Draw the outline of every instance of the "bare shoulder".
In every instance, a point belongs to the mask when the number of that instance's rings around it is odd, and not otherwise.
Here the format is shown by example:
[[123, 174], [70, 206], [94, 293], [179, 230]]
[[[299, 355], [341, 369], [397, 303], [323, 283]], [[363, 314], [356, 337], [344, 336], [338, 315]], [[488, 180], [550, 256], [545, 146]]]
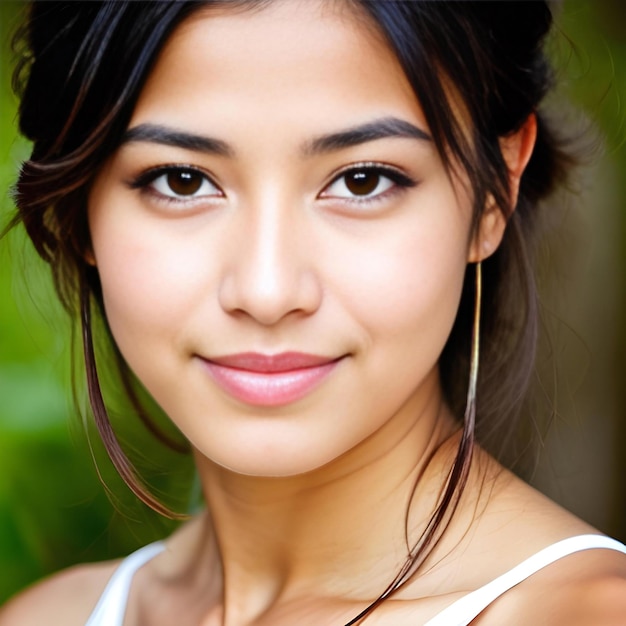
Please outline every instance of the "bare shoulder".
[[572, 554], [538, 572], [496, 601], [476, 621], [476, 625], [485, 626], [506, 623], [512, 626], [540, 623], [552, 626], [624, 626], [626, 622], [626, 554], [606, 549], [595, 549]]
[[[572, 552], [536, 572], [494, 601], [472, 624], [483, 626], [526, 626], [530, 624], [545, 624], [551, 626], [626, 626], [626, 555], [618, 550], [599, 547]], [[598, 531], [508, 472], [502, 472], [482, 517], [471, 549], [473, 568], [463, 586], [467, 589], [475, 589], [496, 578], [544, 548], [565, 539], [579, 535], [598, 535]]]
[[56, 623], [72, 626], [84, 625], [110, 577], [120, 561], [109, 561], [111, 562], [76, 566], [55, 574], [20, 593], [0, 608], [0, 626], [32, 626], [50, 623], [50, 616], [54, 614]]
[[555, 616], [550, 623], [558, 624], [610, 626], [623, 626], [626, 622], [626, 554], [604, 549], [597, 549], [570, 556], [563, 561], [560, 585], [555, 574], [550, 585], [554, 593], [546, 598], [546, 614]]

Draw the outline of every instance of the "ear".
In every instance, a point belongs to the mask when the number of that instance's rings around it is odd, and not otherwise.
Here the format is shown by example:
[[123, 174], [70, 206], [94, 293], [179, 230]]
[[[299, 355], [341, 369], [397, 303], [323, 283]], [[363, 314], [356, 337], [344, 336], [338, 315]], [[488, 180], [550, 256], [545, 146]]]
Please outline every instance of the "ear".
[[85, 262], [89, 265], [95, 267], [97, 266], [95, 255], [92, 247], [90, 243], [82, 253], [82, 257]]
[[[537, 132], [537, 123], [535, 113], [529, 116], [518, 130], [499, 139], [500, 148], [508, 170], [510, 207], [515, 207], [517, 203], [521, 178], [527, 164], [530, 159], [535, 144]], [[477, 229], [470, 246], [468, 262], [478, 262], [488, 257], [498, 248], [504, 233], [508, 217], [492, 200], [483, 212]]]
[[531, 113], [520, 128], [512, 134], [502, 137], [499, 140], [501, 151], [509, 172], [510, 207], [515, 207], [517, 203], [521, 178], [524, 171], [530, 159], [535, 145], [537, 134], [537, 122], [536, 115]]
[[89, 228], [85, 233], [83, 239], [80, 243], [81, 245], [80, 256], [85, 263], [90, 266], [95, 267], [97, 266], [95, 255], [91, 238], [91, 232]]

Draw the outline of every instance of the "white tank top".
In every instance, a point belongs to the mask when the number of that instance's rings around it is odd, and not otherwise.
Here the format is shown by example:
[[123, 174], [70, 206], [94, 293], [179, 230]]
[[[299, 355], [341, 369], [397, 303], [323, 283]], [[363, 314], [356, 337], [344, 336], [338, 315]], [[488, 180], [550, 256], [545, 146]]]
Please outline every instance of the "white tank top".
[[[424, 626], [466, 626], [500, 596], [533, 574], [554, 562], [570, 554], [589, 549], [612, 549], [626, 554], [626, 546], [615, 540], [601, 535], [580, 535], [563, 540], [548, 546], [489, 583], [454, 602], [427, 622]], [[122, 626], [129, 592], [133, 576], [139, 568], [165, 549], [164, 542], [157, 542], [146, 546], [128, 556], [120, 565], [109, 581], [93, 612], [84, 626]]]

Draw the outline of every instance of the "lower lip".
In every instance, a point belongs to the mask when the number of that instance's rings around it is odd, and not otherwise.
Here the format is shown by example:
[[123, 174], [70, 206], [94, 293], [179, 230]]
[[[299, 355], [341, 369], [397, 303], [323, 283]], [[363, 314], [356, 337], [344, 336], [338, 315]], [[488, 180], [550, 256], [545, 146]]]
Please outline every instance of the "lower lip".
[[233, 397], [249, 405], [273, 407], [286, 405], [298, 401], [314, 390], [332, 371], [339, 361], [333, 361], [316, 366], [280, 372], [265, 373], [234, 368], [208, 361], [204, 361], [208, 371], [217, 385]]

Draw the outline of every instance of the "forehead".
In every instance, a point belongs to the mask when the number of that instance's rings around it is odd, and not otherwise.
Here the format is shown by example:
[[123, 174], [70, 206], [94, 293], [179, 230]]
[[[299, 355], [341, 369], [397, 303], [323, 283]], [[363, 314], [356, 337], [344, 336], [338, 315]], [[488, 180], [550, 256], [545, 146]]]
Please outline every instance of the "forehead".
[[382, 114], [381, 109], [393, 107], [396, 115], [422, 116], [416, 98], [393, 52], [367, 16], [353, 2], [321, 0], [274, 0], [267, 3], [255, 3], [250, 7], [208, 6], [197, 11], [177, 28], [165, 45], [140, 97], [135, 116], [160, 116], [166, 111], [170, 122], [185, 124], [190, 115], [209, 118], [238, 117], [243, 124], [252, 103], [260, 115], [279, 109], [285, 118], [296, 116], [321, 118], [340, 114], [351, 109], [364, 117]]

